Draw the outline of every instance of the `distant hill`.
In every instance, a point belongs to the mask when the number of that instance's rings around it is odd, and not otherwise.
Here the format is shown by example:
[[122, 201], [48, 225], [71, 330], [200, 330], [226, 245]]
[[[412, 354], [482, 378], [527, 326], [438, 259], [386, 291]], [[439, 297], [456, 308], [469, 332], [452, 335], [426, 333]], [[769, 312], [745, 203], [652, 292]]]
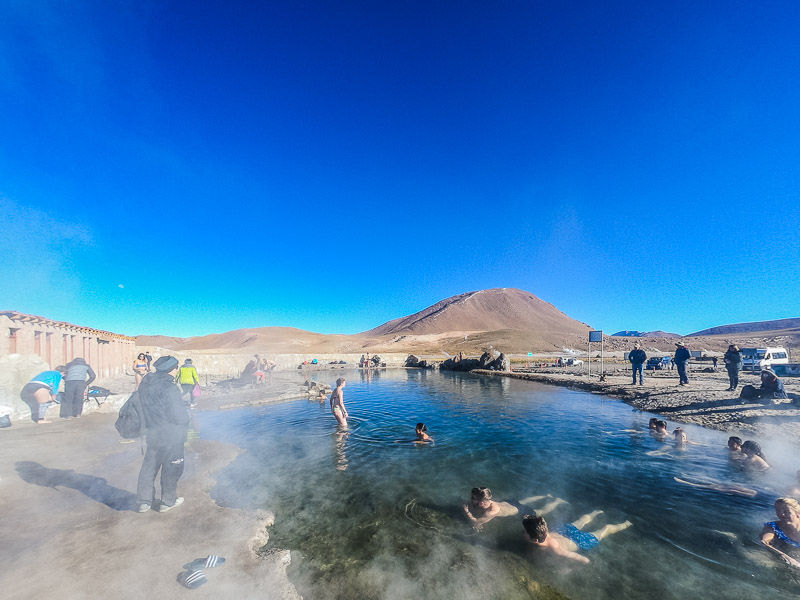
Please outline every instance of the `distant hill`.
[[356, 351], [358, 347], [350, 335], [325, 335], [288, 327], [263, 327], [235, 330], [218, 334], [185, 338], [141, 335], [136, 338], [136, 346], [156, 346], [180, 351], [203, 350], [221, 350], [249, 352], [254, 349], [275, 353], [299, 353], [310, 352], [329, 353]]
[[745, 334], [760, 332], [774, 332], [786, 330], [791, 331], [800, 332], [800, 318], [789, 318], [777, 320], [734, 324], [714, 327], [690, 334], [686, 337], [720, 335]]
[[615, 337], [632, 337], [655, 338], [664, 338], [681, 337], [679, 334], [669, 333], [659, 330], [651, 332], [628, 331], [626, 330], [611, 335]]
[[393, 320], [362, 334], [366, 336], [439, 334], [449, 332], [480, 332], [502, 330], [512, 330], [546, 332], [556, 332], [560, 334], [583, 334], [590, 330], [589, 326], [569, 317], [552, 305], [525, 291], [513, 288], [498, 288], [465, 293], [441, 301], [421, 311], [406, 317]]

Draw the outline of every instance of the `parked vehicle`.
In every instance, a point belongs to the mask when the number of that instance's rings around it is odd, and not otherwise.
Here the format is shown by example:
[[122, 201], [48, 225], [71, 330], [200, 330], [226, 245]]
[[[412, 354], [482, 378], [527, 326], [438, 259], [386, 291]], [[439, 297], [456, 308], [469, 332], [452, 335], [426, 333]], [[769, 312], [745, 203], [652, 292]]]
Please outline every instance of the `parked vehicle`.
[[671, 364], [671, 356], [665, 356], [663, 357], [651, 357], [647, 362], [645, 366], [646, 370], [660, 370], [669, 369]]
[[789, 358], [787, 350], [783, 347], [767, 347], [765, 348], [742, 348], [743, 363], [741, 368], [744, 370], [759, 371], [763, 368], [770, 368], [775, 365], [789, 363]]

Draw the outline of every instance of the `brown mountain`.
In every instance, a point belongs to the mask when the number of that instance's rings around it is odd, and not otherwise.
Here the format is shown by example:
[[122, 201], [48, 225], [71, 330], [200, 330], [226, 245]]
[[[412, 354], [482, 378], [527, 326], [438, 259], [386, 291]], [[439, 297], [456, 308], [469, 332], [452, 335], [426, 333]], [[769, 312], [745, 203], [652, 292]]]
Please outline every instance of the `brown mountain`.
[[540, 333], [583, 334], [590, 330], [589, 326], [570, 318], [552, 305], [525, 291], [513, 288], [497, 288], [465, 293], [441, 301], [415, 314], [388, 322], [363, 334], [367, 336], [440, 334], [450, 332], [481, 332], [503, 330], [535, 331]]
[[564, 347], [583, 347], [590, 327], [567, 316], [552, 305], [525, 291], [512, 288], [501, 288], [466, 293], [446, 299], [412, 315], [391, 321], [369, 331], [354, 335], [324, 335], [293, 328], [271, 327], [244, 329], [191, 338], [178, 338], [162, 336], [138, 336], [138, 346], [157, 346], [181, 351], [196, 350], [215, 350], [227, 352], [312, 353], [405, 352], [454, 354], [460, 351], [470, 354], [492, 347], [506, 352], [559, 351]]

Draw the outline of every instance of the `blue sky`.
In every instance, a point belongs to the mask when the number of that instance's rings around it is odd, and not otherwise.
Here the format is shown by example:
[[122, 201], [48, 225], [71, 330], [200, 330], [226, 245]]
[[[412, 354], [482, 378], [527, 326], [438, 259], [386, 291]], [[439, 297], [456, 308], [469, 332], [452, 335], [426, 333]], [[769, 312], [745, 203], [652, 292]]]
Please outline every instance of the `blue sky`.
[[503, 2], [266, 2], [127, 2], [12, 2], [0, 10], [0, 307], [128, 334], [198, 335], [243, 327], [290, 326], [326, 333], [356, 333], [466, 291], [497, 287], [524, 288], [595, 328], [690, 332], [720, 324], [800, 316], [800, 3], [794, 2]]

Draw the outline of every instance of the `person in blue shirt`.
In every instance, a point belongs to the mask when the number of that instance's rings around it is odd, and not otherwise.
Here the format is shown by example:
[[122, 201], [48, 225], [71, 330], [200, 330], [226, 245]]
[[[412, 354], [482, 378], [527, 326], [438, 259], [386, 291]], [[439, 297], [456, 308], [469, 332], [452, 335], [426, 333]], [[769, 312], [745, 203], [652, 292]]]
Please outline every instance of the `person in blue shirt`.
[[30, 382], [24, 386], [20, 394], [20, 398], [28, 405], [31, 411], [31, 419], [38, 424], [42, 424], [51, 423], [46, 418], [46, 412], [49, 407], [55, 400], [59, 390], [63, 376], [66, 370], [64, 366], [58, 366], [55, 370], [42, 372], [32, 378]]

